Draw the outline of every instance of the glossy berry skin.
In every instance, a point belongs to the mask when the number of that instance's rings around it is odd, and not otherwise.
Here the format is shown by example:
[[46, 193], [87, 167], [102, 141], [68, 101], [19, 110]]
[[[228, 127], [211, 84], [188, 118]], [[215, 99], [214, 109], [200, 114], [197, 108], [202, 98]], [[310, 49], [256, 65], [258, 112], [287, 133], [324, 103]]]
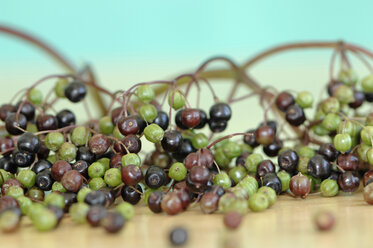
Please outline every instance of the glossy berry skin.
[[289, 150], [282, 152], [278, 157], [278, 164], [280, 167], [282, 169], [290, 173], [293, 173], [296, 169], [299, 162], [299, 157], [297, 153], [295, 151], [291, 150]]
[[351, 171], [347, 171], [339, 175], [338, 182], [338, 184], [341, 190], [345, 192], [352, 192], [356, 191], [359, 187], [360, 183], [360, 180], [356, 172]]
[[290, 106], [295, 104], [295, 100], [293, 96], [290, 93], [286, 92], [281, 92], [276, 98], [275, 103], [278, 109], [282, 111], [283, 112], [285, 112]]
[[205, 111], [201, 109], [198, 109], [200, 116], [200, 121], [198, 125], [193, 128], [196, 129], [200, 129], [204, 128], [207, 123], [208, 123], [208, 119], [207, 115]]
[[141, 170], [138, 166], [134, 165], [128, 165], [121, 169], [122, 180], [126, 185], [133, 186], [137, 185], [144, 177]]
[[183, 125], [189, 128], [193, 128], [199, 124], [200, 122], [200, 115], [199, 110], [190, 108], [182, 110], [181, 119]]
[[89, 164], [93, 163], [96, 159], [96, 155], [90, 151], [89, 147], [88, 147], [83, 146], [78, 148], [76, 159], [77, 161], [82, 160], [86, 161]]
[[204, 185], [207, 184], [208, 180], [209, 180], [210, 176], [209, 170], [204, 166], [195, 166], [191, 168], [189, 175], [190, 176], [190, 180], [195, 184], [200, 184]]
[[54, 180], [52, 177], [50, 170], [44, 170], [40, 172], [36, 175], [36, 180], [35, 185], [40, 189], [44, 191], [48, 191], [51, 190]]
[[39, 160], [39, 161], [35, 163], [32, 169], [32, 171], [33, 171], [37, 174], [47, 169], [50, 169], [52, 167], [52, 163], [47, 160]]
[[36, 153], [40, 150], [42, 143], [38, 137], [33, 134], [29, 132], [22, 134], [19, 138], [17, 142], [17, 147], [19, 151], [24, 152], [35, 154]]
[[363, 181], [363, 185], [365, 186], [373, 182], [373, 170], [371, 170], [367, 171], [365, 174], [364, 172]]
[[127, 154], [127, 151], [128, 150], [129, 153], [137, 153], [141, 151], [142, 143], [138, 136], [136, 135], [131, 134], [126, 136], [125, 136], [122, 142], [127, 149], [127, 150], [124, 148], [123, 145], [117, 142], [114, 145], [115, 152], [116, 151], [125, 154]]
[[66, 87], [64, 92], [67, 99], [68, 99], [72, 102], [75, 103], [79, 102], [84, 99], [87, 93], [87, 89], [84, 83], [83, 83], [79, 81], [75, 81], [73, 82], [72, 82]]
[[335, 148], [333, 144], [329, 143], [325, 143], [320, 146], [319, 153], [325, 157], [328, 161], [334, 161], [337, 157], [339, 154], [339, 153]]
[[182, 117], [183, 109], [182, 109], [178, 111], [177, 112], [175, 116], [175, 122], [178, 128], [183, 129], [181, 130], [185, 130], [189, 128], [183, 124], [182, 121]]
[[14, 143], [13, 139], [7, 137], [3, 137], [1, 138], [0, 139], [0, 152], [1, 152], [3, 156], [7, 156], [11, 154], [12, 153], [11, 149], [14, 148]]
[[210, 117], [211, 120], [216, 121], [229, 121], [232, 115], [232, 113], [231, 109], [229, 105], [225, 103], [217, 103], [212, 106], [211, 106], [209, 111]]
[[305, 176], [300, 173], [300, 174], [293, 176], [290, 181], [289, 186], [289, 187], [291, 191], [295, 196], [299, 196], [303, 198], [304, 198], [310, 193], [311, 189], [311, 179], [310, 179], [306, 176]]
[[[125, 186], [122, 188], [121, 195], [123, 200], [132, 204], [133, 205], [137, 204], [140, 200], [141, 198], [141, 194], [138, 192], [142, 192], [142, 188], [138, 185], [134, 186]], [[133, 189], [135, 188], [136, 190]]]
[[18, 127], [19, 127], [25, 130], [27, 127], [27, 121], [26, 117], [22, 114], [18, 114], [18, 120], [17, 117], [16, 113], [10, 113], [6, 118], [5, 123], [5, 127], [8, 133], [12, 135], [19, 135], [23, 133], [22, 131], [17, 128]]
[[163, 198], [165, 194], [164, 192], [160, 191], [155, 191], [151, 193], [148, 198], [148, 206], [150, 210], [154, 213], [160, 213], [162, 212], [161, 203]]
[[1, 158], [0, 159], [0, 169], [2, 169], [13, 174], [17, 172], [18, 167], [13, 161], [11, 157], [3, 157]]
[[163, 211], [170, 215], [174, 215], [182, 211], [183, 210], [182, 203], [176, 192], [169, 192], [164, 196], [162, 200], [161, 205]]
[[177, 152], [173, 153], [172, 154], [173, 158], [180, 162], [183, 162], [187, 155], [191, 153], [196, 151], [196, 150], [192, 145], [191, 141], [188, 139], [183, 139], [183, 140], [182, 144], [180, 148]]
[[36, 119], [36, 124], [39, 131], [51, 130], [55, 130], [58, 129], [58, 121], [56, 117], [52, 115], [45, 114], [45, 115], [38, 116], [37, 121]]
[[72, 165], [70, 166], [72, 166], [72, 170], [74, 170], [80, 173], [83, 177], [88, 178], [88, 169], [89, 165], [88, 162], [87, 162], [83, 160], [78, 160]]
[[132, 134], [136, 134], [139, 132], [140, 128], [139, 124], [138, 124], [136, 116], [130, 116], [124, 117], [124, 116], [120, 118], [119, 119], [117, 123], [118, 128], [121, 133], [122, 134], [126, 136], [127, 135]]
[[35, 115], [35, 107], [30, 103], [26, 102], [23, 104], [23, 106], [21, 100], [20, 103], [19, 101], [15, 107], [15, 111], [16, 113], [22, 104], [20, 113], [24, 115], [26, 117], [27, 121], [30, 121], [34, 119]]
[[108, 233], [115, 233], [119, 232], [122, 229], [125, 224], [125, 220], [121, 214], [114, 212], [113, 213], [109, 212], [103, 219], [101, 222], [101, 224]]
[[282, 149], [283, 145], [282, 141], [279, 139], [274, 139], [276, 140], [272, 143], [268, 145], [263, 147], [263, 151], [266, 155], [270, 157], [274, 157], [278, 155], [278, 152]]
[[285, 117], [288, 123], [294, 126], [299, 126], [302, 124], [303, 124], [306, 119], [305, 115], [302, 108], [297, 105], [293, 105], [287, 108]]
[[363, 92], [355, 90], [354, 93], [354, 101], [348, 104], [350, 108], [356, 109], [358, 108], [364, 103], [365, 99], [365, 94]]
[[202, 197], [200, 201], [200, 206], [202, 211], [206, 214], [210, 214], [214, 212], [218, 209], [218, 205], [219, 199], [220, 198], [217, 193], [213, 192], [209, 191], [211, 192], [206, 192]]
[[161, 142], [162, 148], [167, 152], [178, 152], [181, 147], [183, 140], [181, 133], [175, 130], [165, 131], [163, 138]]
[[282, 189], [282, 185], [281, 181], [277, 176], [275, 173], [268, 173], [263, 177], [259, 181], [260, 186], [267, 186], [275, 190], [276, 194], [280, 194]]
[[106, 194], [105, 192], [101, 191], [92, 191], [87, 194], [84, 199], [84, 202], [91, 206], [100, 206], [105, 207], [107, 199]]
[[72, 170], [72, 169], [71, 165], [67, 162], [63, 160], [57, 160], [53, 165], [51, 170], [53, 178], [57, 181], [60, 181], [65, 173], [68, 171]]
[[67, 171], [63, 176], [61, 180], [61, 182], [65, 189], [71, 192], [78, 192], [82, 185], [83, 181], [83, 177], [78, 171], [74, 170], [69, 170], [71, 171]]
[[13, 162], [19, 167], [27, 167], [31, 165], [34, 162], [35, 158], [35, 154], [31, 154], [26, 152], [22, 152], [17, 149], [13, 151], [12, 156]]
[[257, 177], [259, 178], [263, 177], [267, 174], [270, 173], [274, 173], [275, 171], [275, 166], [271, 160], [264, 160], [260, 162], [257, 167]]
[[243, 138], [243, 142], [250, 146], [250, 147], [254, 148], [258, 146], [259, 146], [259, 144], [256, 140], [255, 129], [250, 129], [252, 130], [248, 130], [246, 133], [250, 134], [248, 135], [244, 135]]
[[214, 133], [216, 133], [223, 132], [227, 127], [227, 121], [215, 121], [212, 119], [210, 119], [208, 123], [209, 125], [210, 130]]
[[58, 128], [61, 128], [66, 127], [71, 125], [75, 125], [76, 121], [76, 119], [75, 114], [71, 111], [67, 109], [63, 109], [65, 110], [60, 111], [56, 116], [58, 124]]
[[346, 171], [353, 171], [357, 170], [358, 167], [360, 162], [359, 158], [355, 155], [350, 153], [348, 154], [340, 154], [337, 159], [337, 163], [339, 167]]
[[146, 172], [145, 177], [145, 182], [147, 186], [153, 189], [156, 189], [162, 186], [166, 183], [166, 175], [162, 168], [161, 168], [157, 166], [150, 166]]
[[167, 113], [163, 111], [158, 111], [158, 115], [157, 116], [154, 120], [153, 123], [157, 124], [158, 125], [164, 130], [166, 130], [168, 128], [169, 124], [169, 117]]
[[275, 132], [273, 128], [267, 125], [268, 126], [263, 125], [263, 126], [258, 127], [255, 132], [255, 135], [257, 143], [258, 143], [265, 146], [270, 144], [273, 143], [273, 142], [275, 138]]
[[105, 208], [101, 206], [92, 206], [88, 212], [86, 217], [89, 224], [93, 227], [97, 227], [99, 226], [102, 219], [106, 216], [107, 212]]
[[330, 164], [323, 156], [319, 155], [315, 155], [314, 157], [310, 158], [310, 160], [308, 162], [307, 169], [309, 173], [312, 177], [320, 179], [324, 179], [329, 177], [331, 173], [331, 166]]

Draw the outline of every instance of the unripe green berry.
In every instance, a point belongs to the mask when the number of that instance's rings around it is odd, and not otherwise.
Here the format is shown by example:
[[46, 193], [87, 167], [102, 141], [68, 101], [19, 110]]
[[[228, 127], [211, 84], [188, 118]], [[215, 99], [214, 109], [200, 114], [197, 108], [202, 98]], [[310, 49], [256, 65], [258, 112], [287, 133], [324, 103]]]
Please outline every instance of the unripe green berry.
[[32, 88], [29, 93], [29, 98], [30, 102], [36, 105], [40, 105], [41, 104], [43, 100], [43, 96], [41, 91], [35, 88]]
[[311, 108], [313, 104], [314, 99], [311, 93], [306, 91], [299, 92], [296, 98], [296, 102], [298, 106], [299, 105], [302, 108]]
[[46, 135], [44, 142], [46, 147], [52, 151], [56, 151], [59, 150], [62, 145], [65, 141], [65, 138], [63, 134], [58, 132], [51, 132]]
[[340, 109], [340, 104], [337, 98], [333, 97], [329, 97], [329, 98], [325, 100], [322, 104], [322, 111], [326, 114], [331, 113], [335, 113], [339, 111]]
[[191, 140], [192, 142], [193, 147], [198, 150], [199, 149], [207, 147], [208, 143], [208, 138], [205, 134], [201, 133], [198, 133], [194, 135]]
[[220, 172], [220, 173], [215, 175], [213, 181], [214, 185], [218, 185], [224, 188], [225, 189], [227, 189], [231, 187], [231, 181], [228, 175], [225, 171]]
[[65, 98], [65, 90], [69, 83], [68, 79], [64, 78], [59, 79], [56, 83], [55, 88], [55, 93], [57, 96], [57, 97], [61, 98]]
[[153, 123], [153, 124], [148, 125], [144, 130], [144, 134], [147, 140], [153, 143], [157, 143], [161, 141], [163, 138], [164, 134], [164, 130], [158, 125]]
[[114, 130], [114, 126], [112, 122], [111, 117], [107, 116], [105, 116], [101, 118], [99, 122], [99, 125], [101, 133], [108, 135], [112, 134], [113, 130]]
[[358, 76], [356, 72], [354, 70], [350, 69], [343, 69], [345, 70], [341, 70], [338, 76], [338, 79], [347, 85], [349, 85], [351, 86], [356, 84], [358, 80]]
[[373, 75], [370, 75], [362, 79], [362, 88], [364, 92], [369, 93], [373, 93]]
[[58, 151], [58, 155], [59, 159], [64, 160], [68, 162], [72, 162], [76, 157], [77, 149], [75, 145], [68, 142], [65, 142], [60, 148]]
[[87, 140], [87, 134], [89, 139], [91, 135], [90, 133], [88, 134], [87, 128], [83, 126], [79, 126], [79, 127], [74, 128], [71, 135], [71, 139], [72, 143], [76, 145], [77, 146], [82, 146], [86, 144]]
[[184, 164], [179, 162], [173, 163], [169, 170], [168, 174], [170, 178], [175, 180], [176, 181], [180, 181], [184, 180], [187, 174], [187, 170]]
[[336, 149], [337, 150], [343, 153], [344, 153], [351, 149], [352, 141], [351, 136], [348, 134], [337, 134], [334, 138], [333, 142], [334, 146]]
[[151, 104], [145, 104], [140, 107], [139, 112], [140, 117], [145, 121], [149, 123], [153, 122], [156, 118], [158, 114], [157, 110], [155, 106]]
[[168, 96], [168, 102], [171, 107], [171, 102], [173, 96], [172, 108], [176, 110], [180, 109], [181, 108], [185, 105], [185, 98], [182, 93], [178, 90], [174, 90], [176, 91], [171, 91]]
[[150, 85], [142, 85], [137, 88], [137, 96], [141, 102], [145, 103], [149, 103], [150, 102], [154, 99], [155, 95], [155, 93], [153, 89]]

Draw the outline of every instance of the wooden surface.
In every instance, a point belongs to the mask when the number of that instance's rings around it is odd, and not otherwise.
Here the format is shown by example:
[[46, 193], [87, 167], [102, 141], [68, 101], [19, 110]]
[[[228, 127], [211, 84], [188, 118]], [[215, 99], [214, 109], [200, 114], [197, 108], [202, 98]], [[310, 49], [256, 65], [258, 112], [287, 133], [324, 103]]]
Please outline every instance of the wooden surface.
[[[121, 233], [113, 235], [107, 234], [102, 228], [92, 228], [87, 225], [76, 225], [69, 218], [65, 218], [57, 230], [45, 233], [39, 233], [31, 225], [29, 221], [25, 218], [19, 231], [11, 234], [0, 234], [0, 247], [20, 247], [24, 248], [35, 247], [41, 248], [64, 247], [108, 247], [112, 248], [131, 247], [171, 247], [168, 238], [169, 229], [176, 226], [183, 226], [188, 230], [189, 238], [186, 247], [259, 247], [263, 248], [272, 247], [295, 247], [299, 248], [308, 247], [373, 247], [373, 207], [365, 203], [361, 193], [330, 198], [324, 198], [317, 195], [310, 196], [306, 199], [296, 199], [289, 196], [280, 196], [278, 200], [274, 206], [261, 213], [250, 212], [246, 215], [240, 228], [234, 232], [226, 230], [222, 221], [222, 215], [217, 214], [209, 215], [203, 215], [198, 206], [176, 216], [169, 216], [162, 214], [153, 214], [144, 206], [136, 206], [136, 215], [132, 221], [128, 222]], [[320, 232], [315, 229], [312, 217], [319, 210], [329, 210], [334, 213], [337, 221], [334, 229], [328, 232]]]

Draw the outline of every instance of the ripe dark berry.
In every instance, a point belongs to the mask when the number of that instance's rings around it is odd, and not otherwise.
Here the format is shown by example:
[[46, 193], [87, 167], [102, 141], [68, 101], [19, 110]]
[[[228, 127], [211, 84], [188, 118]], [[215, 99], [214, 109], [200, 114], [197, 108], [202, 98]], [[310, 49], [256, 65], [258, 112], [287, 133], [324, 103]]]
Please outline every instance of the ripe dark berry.
[[264, 160], [260, 162], [257, 167], [257, 175], [259, 178], [264, 176], [269, 173], [274, 173], [275, 171], [275, 167], [274, 163], [270, 160]]
[[339, 167], [346, 171], [353, 171], [357, 170], [358, 167], [360, 162], [359, 158], [356, 155], [352, 154], [340, 154], [337, 159], [337, 163]]
[[178, 111], [177, 112], [175, 116], [175, 122], [178, 128], [182, 129], [184, 130], [189, 128], [185, 126], [182, 122], [182, 115], [183, 109], [182, 109]]
[[144, 177], [141, 170], [138, 166], [134, 165], [128, 165], [123, 168], [122, 169], [121, 173], [122, 177], [122, 180], [126, 185], [133, 186], [137, 185]]
[[227, 127], [227, 121], [222, 120], [220, 121], [215, 121], [212, 119], [210, 119], [208, 123], [209, 125], [210, 130], [214, 133], [216, 133], [223, 132]]
[[0, 119], [3, 121], [5, 121], [6, 118], [10, 113], [15, 112], [16, 112], [15, 106], [14, 106], [10, 104], [3, 104], [2, 106], [1, 104], [0, 111]]
[[12, 156], [13, 162], [19, 167], [27, 167], [31, 165], [34, 161], [35, 159], [35, 154], [28, 153], [26, 152], [22, 152], [17, 149], [13, 151]]
[[51, 170], [53, 178], [57, 181], [60, 181], [65, 173], [68, 171], [70, 171], [72, 169], [71, 165], [67, 162], [63, 160], [57, 160], [53, 165]]
[[205, 111], [201, 109], [199, 109], [200, 117], [200, 121], [198, 125], [193, 128], [197, 129], [201, 129], [207, 124], [208, 120], [208, 119], [207, 115]]
[[83, 176], [87, 178], [88, 178], [88, 169], [89, 165], [88, 162], [87, 162], [83, 160], [77, 160], [72, 166], [72, 170], [74, 170], [78, 172]]
[[210, 120], [211, 119], [214, 121], [229, 121], [231, 117], [232, 113], [231, 109], [229, 105], [225, 103], [217, 103], [212, 106], [211, 107], [209, 112], [210, 116]]
[[166, 130], [168, 128], [169, 124], [169, 118], [167, 113], [163, 111], [158, 111], [158, 115], [157, 116], [154, 120], [153, 123], [157, 124], [158, 125], [164, 130]]
[[282, 111], [283, 112], [285, 112], [289, 107], [295, 103], [295, 99], [294, 98], [290, 93], [286, 92], [281, 92], [276, 98], [275, 103], [278, 109]]
[[124, 116], [118, 119], [117, 125], [119, 130], [123, 135], [136, 134], [139, 132], [140, 128], [138, 124], [137, 119], [135, 116], [130, 116], [124, 117]]
[[[35, 107], [30, 103], [26, 102], [22, 105], [20, 113], [24, 115], [28, 121], [30, 121], [34, 119], [35, 113]], [[17, 112], [22, 103], [23, 102], [18, 102], [16, 106], [15, 107], [15, 112]]]
[[337, 157], [339, 153], [335, 148], [333, 144], [329, 143], [325, 143], [321, 145], [319, 150], [319, 154], [323, 155], [328, 161], [334, 161]]
[[83, 146], [78, 148], [76, 159], [77, 161], [79, 160], [83, 160], [87, 162], [89, 164], [93, 163], [96, 159], [95, 153], [94, 155], [90, 150], [89, 147], [88, 147]]
[[35, 163], [32, 169], [32, 171], [33, 171], [37, 174], [47, 169], [50, 169], [52, 167], [52, 163], [47, 160], [37, 160], [39, 161]]
[[61, 180], [61, 182], [65, 189], [71, 192], [78, 192], [82, 185], [83, 181], [83, 177], [78, 171], [74, 170], [69, 170], [71, 171], [67, 171], [63, 176]]
[[156, 189], [165, 184], [166, 180], [166, 175], [162, 168], [161, 168], [157, 166], [150, 166], [146, 172], [145, 179], [145, 181], [146, 185], [151, 188]]
[[[11, 153], [10, 149], [14, 148], [14, 142], [12, 138], [5, 137], [1, 137], [0, 140], [0, 152], [1, 152], [3, 156], [7, 156], [11, 154]], [[7, 151], [9, 152], [6, 152]]]
[[74, 125], [76, 122], [75, 114], [69, 110], [67, 109], [65, 109], [61, 111], [56, 115], [58, 122], [58, 128], [61, 128], [66, 127], [72, 125]]
[[308, 163], [307, 169], [310, 175], [316, 178], [320, 179], [324, 179], [329, 177], [331, 173], [331, 166], [329, 162], [322, 156], [320, 155], [316, 155], [309, 160]]
[[106, 194], [105, 192], [101, 191], [92, 191], [87, 194], [84, 199], [84, 202], [91, 206], [100, 206], [105, 207], [107, 199]]
[[18, 127], [19, 127], [25, 130], [27, 126], [27, 121], [26, 117], [22, 114], [19, 114], [17, 119], [17, 114], [15, 113], [10, 113], [7, 117], [5, 121], [5, 126], [8, 133], [12, 135], [19, 135], [23, 133], [24, 132], [17, 128]]
[[291, 150], [287, 150], [279, 154], [278, 159], [278, 164], [280, 168], [290, 173], [293, 173], [296, 169], [299, 161], [299, 157], [297, 153], [295, 151]]
[[23, 152], [34, 153], [32, 154], [38, 153], [41, 147], [42, 143], [39, 138], [35, 135], [29, 132], [22, 134], [19, 138], [17, 142], [17, 146], [18, 150]]
[[101, 206], [92, 206], [88, 212], [86, 217], [88, 222], [92, 227], [96, 227], [100, 225], [102, 219], [106, 216], [107, 212], [105, 208]]
[[189, 109], [185, 109], [182, 111], [181, 120], [183, 125], [189, 128], [193, 128], [199, 124], [200, 122], [200, 114], [198, 110], [197, 109], [187, 108]]
[[175, 152], [179, 151], [183, 141], [183, 138], [179, 131], [174, 130], [170, 130], [165, 132], [163, 138], [161, 142], [162, 148], [167, 152]]
[[52, 115], [45, 114], [45, 115], [38, 116], [36, 123], [37, 127], [39, 131], [50, 130], [54, 130], [58, 129], [58, 121], [56, 117]]
[[148, 206], [150, 210], [154, 213], [158, 213], [162, 212], [161, 204], [163, 197], [165, 194], [164, 192], [160, 191], [155, 191], [151, 193], [148, 198]]
[[180, 162], [183, 162], [187, 155], [191, 153], [196, 151], [196, 150], [192, 145], [191, 141], [188, 139], [183, 139], [182, 145], [181, 146], [178, 152], [172, 153], [173, 158]]
[[275, 189], [276, 194], [280, 194], [282, 189], [282, 185], [281, 181], [277, 176], [275, 173], [268, 173], [263, 177], [259, 180], [260, 187], [261, 186], [266, 186], [271, 187], [274, 191]]
[[48, 191], [52, 189], [52, 186], [54, 181], [52, 177], [51, 172], [50, 170], [44, 170], [40, 172], [36, 175], [36, 180], [35, 185], [40, 189], [44, 191]]
[[13, 161], [11, 157], [4, 157], [0, 158], [0, 169], [2, 169], [13, 174], [17, 172], [18, 167], [17, 166]]
[[68, 99], [72, 102], [75, 103], [80, 101], [83, 100], [87, 92], [87, 88], [86, 88], [85, 84], [79, 81], [73, 81], [75, 82], [71, 82], [65, 89], [65, 92], [64, 92], [67, 99]]
[[360, 180], [357, 173], [352, 171], [347, 171], [339, 175], [338, 182], [338, 184], [341, 190], [345, 192], [352, 192], [356, 191], [359, 187], [360, 183]]
[[109, 148], [111, 144], [111, 142], [105, 135], [101, 134], [96, 134], [90, 139], [89, 143], [89, 147], [92, 153], [96, 154], [97, 155], [103, 155]]
[[306, 119], [303, 109], [297, 105], [293, 105], [287, 108], [285, 117], [288, 123], [294, 126], [298, 126], [302, 124], [303, 124]]
[[274, 157], [278, 155], [278, 152], [282, 149], [283, 145], [282, 141], [280, 139], [276, 138], [275, 137], [275, 141], [272, 143], [268, 145], [263, 147], [263, 151], [266, 155], [270, 157]]
[[258, 144], [256, 140], [255, 129], [251, 129], [253, 130], [249, 130], [245, 133], [252, 134], [250, 135], [244, 135], [243, 138], [244, 143], [245, 143], [251, 147], [254, 148], [258, 146], [259, 146], [259, 142]]
[[141, 198], [141, 194], [138, 192], [142, 192], [142, 187], [141, 189], [140, 185], [132, 186], [127, 186], [127, 185], [122, 188], [121, 195], [123, 200], [132, 204], [133, 205], [137, 204], [140, 200]]
[[273, 142], [275, 138], [275, 133], [273, 128], [267, 125], [263, 125], [263, 126], [258, 127], [255, 132], [256, 141], [260, 144], [265, 146], [270, 144], [273, 143]]
[[306, 176], [305, 176], [300, 173], [300, 174], [293, 176], [290, 181], [289, 186], [291, 191], [295, 196], [299, 196], [303, 198], [307, 196], [310, 192], [311, 188], [311, 179], [310, 179]]

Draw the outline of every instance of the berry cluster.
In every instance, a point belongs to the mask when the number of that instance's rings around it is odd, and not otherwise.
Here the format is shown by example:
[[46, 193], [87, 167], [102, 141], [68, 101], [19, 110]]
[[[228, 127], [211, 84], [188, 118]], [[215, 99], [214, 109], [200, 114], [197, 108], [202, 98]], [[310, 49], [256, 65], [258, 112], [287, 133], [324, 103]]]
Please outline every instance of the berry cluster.
[[[373, 204], [373, 153], [373, 75], [359, 80], [352, 69], [343, 67], [337, 79], [331, 73], [331, 81], [327, 86], [328, 97], [315, 104], [313, 96], [308, 92], [281, 91], [264, 89], [257, 86], [253, 94], [235, 99], [231, 98], [226, 102], [219, 100], [207, 78], [201, 76], [207, 64], [219, 59], [228, 62], [236, 73], [243, 71], [231, 61], [225, 58], [217, 58], [205, 62], [194, 74], [185, 74], [172, 81], [158, 81], [136, 84], [124, 91], [111, 93], [79, 75], [54, 75], [43, 78], [27, 89], [17, 104], [7, 103], [0, 106], [1, 131], [0, 144], [0, 183], [1, 187], [0, 210], [0, 229], [9, 232], [17, 228], [23, 215], [28, 216], [39, 231], [51, 230], [57, 226], [66, 211], [76, 223], [88, 223], [92, 226], [101, 226], [111, 233], [118, 232], [134, 214], [134, 206], [142, 199], [152, 212], [175, 215], [198, 203], [202, 211], [207, 214], [218, 212], [225, 213], [224, 222], [229, 229], [237, 228], [248, 211], [262, 211], [274, 205], [279, 194], [290, 194], [296, 197], [306, 198], [308, 194], [320, 191], [324, 197], [336, 196], [340, 191], [351, 192], [358, 190], [361, 178], [365, 187], [364, 198], [368, 203]], [[263, 122], [244, 133], [237, 133], [216, 138], [216, 134], [224, 131], [232, 117], [231, 104], [259, 94], [264, 112]], [[90, 119], [84, 124], [71, 109], [55, 110], [52, 103], [61, 100], [77, 103], [84, 102], [88, 92], [87, 86], [94, 91], [108, 95], [112, 99], [105, 115], [98, 119]], [[214, 100], [208, 111], [201, 109], [198, 102], [194, 108], [188, 100], [189, 89], [193, 84], [198, 86], [201, 81], [208, 85]], [[53, 90], [44, 98], [39, 84], [58, 78]], [[154, 151], [143, 151], [142, 142], [154, 143]], [[178, 85], [179, 80], [188, 78], [186, 91]], [[313, 118], [307, 118], [308, 112], [314, 105], [316, 110]], [[276, 120], [267, 119], [270, 110]], [[349, 61], [341, 49], [345, 65]], [[248, 80], [247, 74], [242, 74], [239, 79]], [[166, 86], [159, 94], [158, 85]], [[296, 136], [292, 137], [287, 133], [291, 130]], [[183, 243], [187, 237], [183, 234]]]

